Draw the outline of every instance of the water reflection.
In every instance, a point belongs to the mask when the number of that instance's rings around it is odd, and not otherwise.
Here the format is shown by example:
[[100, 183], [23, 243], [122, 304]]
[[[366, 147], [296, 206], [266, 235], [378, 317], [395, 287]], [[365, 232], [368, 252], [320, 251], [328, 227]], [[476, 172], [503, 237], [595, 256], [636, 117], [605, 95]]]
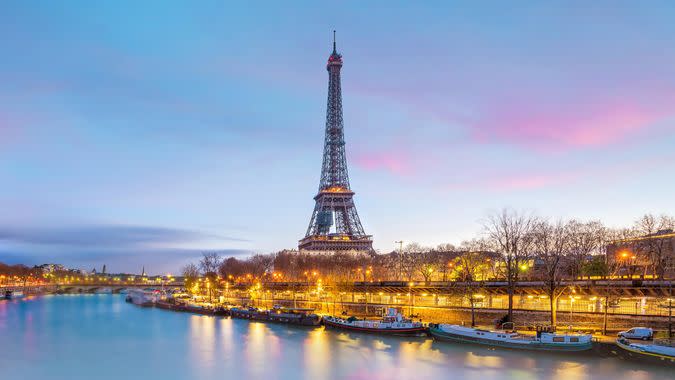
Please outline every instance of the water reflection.
[[627, 378], [646, 380], [672, 379], [672, 375], [663, 367], [645, 367], [611, 358], [601, 358], [590, 355], [554, 355], [489, 349], [484, 347], [439, 342], [426, 338], [385, 337], [340, 332], [318, 328], [303, 328], [216, 317], [210, 317], [141, 308], [124, 303], [122, 296], [104, 295], [37, 298], [31, 301], [0, 302], [0, 364], [3, 379], [41, 380], [46, 379], [95, 379], [107, 380], [154, 378], [165, 380], [204, 379], [310, 379], [314, 380], [343, 379], [438, 379], [485, 380], [526, 379], [605, 380]]
[[331, 365], [330, 345], [328, 333], [324, 330], [319, 328], [315, 328], [307, 332], [307, 337], [304, 342], [303, 353], [304, 366], [306, 375], [310, 378], [315, 379], [322, 379], [329, 378], [330, 374], [326, 371]]
[[208, 372], [215, 364], [216, 354], [215, 339], [215, 326], [216, 322], [215, 318], [206, 316], [190, 315], [189, 319], [190, 341], [189, 339], [190, 351], [190, 357], [193, 363], [193, 367], [199, 370], [205, 370]]

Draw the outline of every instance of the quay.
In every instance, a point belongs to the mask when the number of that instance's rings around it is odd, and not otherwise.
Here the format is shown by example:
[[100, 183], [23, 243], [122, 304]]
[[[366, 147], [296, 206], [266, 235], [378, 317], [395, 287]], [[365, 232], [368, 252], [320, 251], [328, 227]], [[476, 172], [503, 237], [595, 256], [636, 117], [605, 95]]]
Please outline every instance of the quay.
[[[311, 314], [312, 309], [289, 309], [286, 313], [294, 314], [296, 310], [300, 311], [295, 315], [299, 318], [292, 320], [286, 318], [272, 317], [277, 315], [274, 310], [287, 310], [279, 306], [266, 310], [260, 310], [255, 308], [235, 307], [226, 304], [194, 303], [185, 299], [178, 301], [172, 298], [163, 300], [158, 300], [152, 306], [170, 311], [185, 312], [208, 316], [218, 316], [249, 320], [254, 322], [275, 323], [311, 327], [316, 327], [320, 324], [329, 327], [328, 321], [336, 318], [327, 314]], [[593, 333], [590, 350], [594, 355], [602, 357], [618, 357], [623, 359], [628, 358], [626, 351], [620, 348], [616, 341], [616, 336]], [[521, 336], [534, 336], [537, 331], [516, 329]], [[662, 359], [660, 364], [675, 365], [675, 359]], [[488, 331], [494, 326], [477, 324], [476, 328]], [[561, 329], [557, 332], [564, 334], [569, 333], [580, 333], [577, 331]], [[314, 321], [302, 323], [300, 319], [308, 317]], [[345, 331], [360, 333], [359, 329], [349, 329]], [[380, 334], [389, 335], [386, 329]], [[414, 336], [416, 334], [402, 334]], [[420, 326], [426, 326], [426, 322]], [[429, 336], [426, 332], [423, 336]], [[335, 323], [330, 323], [331, 327]]]
[[[330, 283], [273, 281], [258, 283], [227, 282], [223, 281], [212, 289], [213, 297], [233, 304], [271, 307], [276, 304], [291, 307], [313, 308], [321, 313], [338, 314], [344, 311], [352, 315], [367, 316], [376, 314], [385, 307], [405, 307], [410, 315], [415, 315], [429, 322], [452, 321], [458, 323], [471, 321], [471, 305], [465, 289], [469, 287], [475, 290], [473, 308], [477, 323], [488, 325], [505, 314], [507, 307], [507, 283], [499, 281], [486, 281], [477, 286], [460, 282], [417, 282], [383, 281]], [[563, 282], [573, 296], [560, 298], [558, 305], [558, 325], [585, 331], [618, 331], [638, 324], [650, 326], [658, 330], [667, 330], [672, 327], [672, 310], [667, 303], [672, 301], [672, 280], [611, 279], [588, 279]], [[136, 282], [112, 282], [66, 283], [24, 287], [19, 286], [7, 287], [1, 289], [22, 291], [26, 294], [77, 293], [95, 293], [108, 288], [113, 294], [133, 289], [182, 289], [185, 285], [184, 278], [176, 277], [170, 281]], [[517, 285], [514, 297], [514, 319], [518, 327], [526, 329], [532, 326], [545, 324], [549, 318], [549, 302], [543, 282], [535, 281], [521, 281]]]

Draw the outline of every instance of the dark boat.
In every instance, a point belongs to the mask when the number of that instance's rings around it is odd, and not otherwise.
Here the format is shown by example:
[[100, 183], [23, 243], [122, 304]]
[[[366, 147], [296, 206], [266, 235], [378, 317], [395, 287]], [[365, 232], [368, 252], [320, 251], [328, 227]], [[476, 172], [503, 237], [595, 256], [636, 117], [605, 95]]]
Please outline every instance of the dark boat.
[[304, 326], [318, 326], [321, 322], [321, 317], [313, 313], [314, 309], [296, 308], [287, 308], [276, 306], [272, 309], [268, 310], [262, 310], [255, 308], [231, 308], [229, 311], [230, 316], [234, 318], [254, 320], [268, 322], [280, 323]]
[[360, 332], [393, 335], [408, 335], [421, 336], [426, 335], [427, 328], [422, 322], [413, 322], [412, 320], [404, 318], [398, 308], [388, 308], [383, 316], [381, 320], [373, 320], [359, 319], [352, 317], [346, 319], [332, 316], [323, 318], [323, 323], [326, 327], [331, 328]]
[[186, 311], [185, 306], [176, 302], [172, 300], [160, 300], [155, 303], [155, 307], [166, 310], [177, 311]]
[[268, 320], [272, 322], [283, 323], [305, 326], [316, 326], [320, 325], [322, 318], [318, 314], [313, 313], [314, 309], [308, 308], [286, 308], [278, 306], [275, 306], [272, 310], [268, 311]]
[[203, 305], [189, 304], [189, 303], [184, 306], [183, 307], [183, 311], [185, 311], [197, 314], [206, 315], [215, 315], [215, 311], [212, 307], [202, 306]]
[[8, 300], [13, 299], [20, 298], [24, 296], [24, 293], [20, 291], [5, 290], [3, 298]]
[[230, 315], [232, 318], [245, 319], [261, 319], [262, 311], [258, 309], [250, 307], [246, 308], [238, 308], [236, 307], [229, 310]]

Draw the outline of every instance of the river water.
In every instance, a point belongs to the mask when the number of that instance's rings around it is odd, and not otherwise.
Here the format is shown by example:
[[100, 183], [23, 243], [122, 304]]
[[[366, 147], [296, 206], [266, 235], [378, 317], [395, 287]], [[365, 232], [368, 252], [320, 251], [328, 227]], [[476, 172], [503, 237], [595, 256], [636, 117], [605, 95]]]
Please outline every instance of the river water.
[[493, 379], [557, 379], [566, 380], [589, 379], [674, 379], [675, 375], [666, 368], [642, 366], [612, 358], [600, 358], [592, 354], [556, 355], [490, 349], [478, 346], [449, 344], [425, 338], [383, 337], [261, 323], [218, 317], [201, 316], [149, 308], [140, 308], [126, 303], [121, 295], [61, 295], [40, 297], [16, 301], [0, 301], [0, 379], [35, 380], [60, 379], [159, 379], [163, 380], [204, 379], [434, 379], [488, 380]]

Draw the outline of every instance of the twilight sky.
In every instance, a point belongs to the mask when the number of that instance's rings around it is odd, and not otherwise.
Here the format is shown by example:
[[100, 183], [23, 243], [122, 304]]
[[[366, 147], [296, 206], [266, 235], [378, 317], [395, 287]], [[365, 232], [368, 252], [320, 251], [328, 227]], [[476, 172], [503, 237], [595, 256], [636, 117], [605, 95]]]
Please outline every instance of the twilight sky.
[[365, 6], [361, 2], [299, 3], [151, 1], [101, 1], [35, 2], [2, 0], [0, 7], [0, 261], [34, 264], [53, 261], [87, 269], [107, 264], [109, 271], [175, 272], [205, 249], [240, 255], [295, 247], [307, 228], [320, 173], [327, 86], [325, 62], [331, 50], [331, 30], [338, 29], [338, 49], [343, 55], [343, 102], [350, 177], [359, 214], [377, 249], [388, 252], [399, 239], [427, 244], [458, 243], [480, 233], [481, 219], [494, 209], [513, 207], [556, 218], [598, 218], [612, 226], [628, 225], [644, 212], [675, 214], [675, 4], [671, 1], [564, 1], [558, 2], [516, 1], [501, 5], [491, 1], [386, 2]]

